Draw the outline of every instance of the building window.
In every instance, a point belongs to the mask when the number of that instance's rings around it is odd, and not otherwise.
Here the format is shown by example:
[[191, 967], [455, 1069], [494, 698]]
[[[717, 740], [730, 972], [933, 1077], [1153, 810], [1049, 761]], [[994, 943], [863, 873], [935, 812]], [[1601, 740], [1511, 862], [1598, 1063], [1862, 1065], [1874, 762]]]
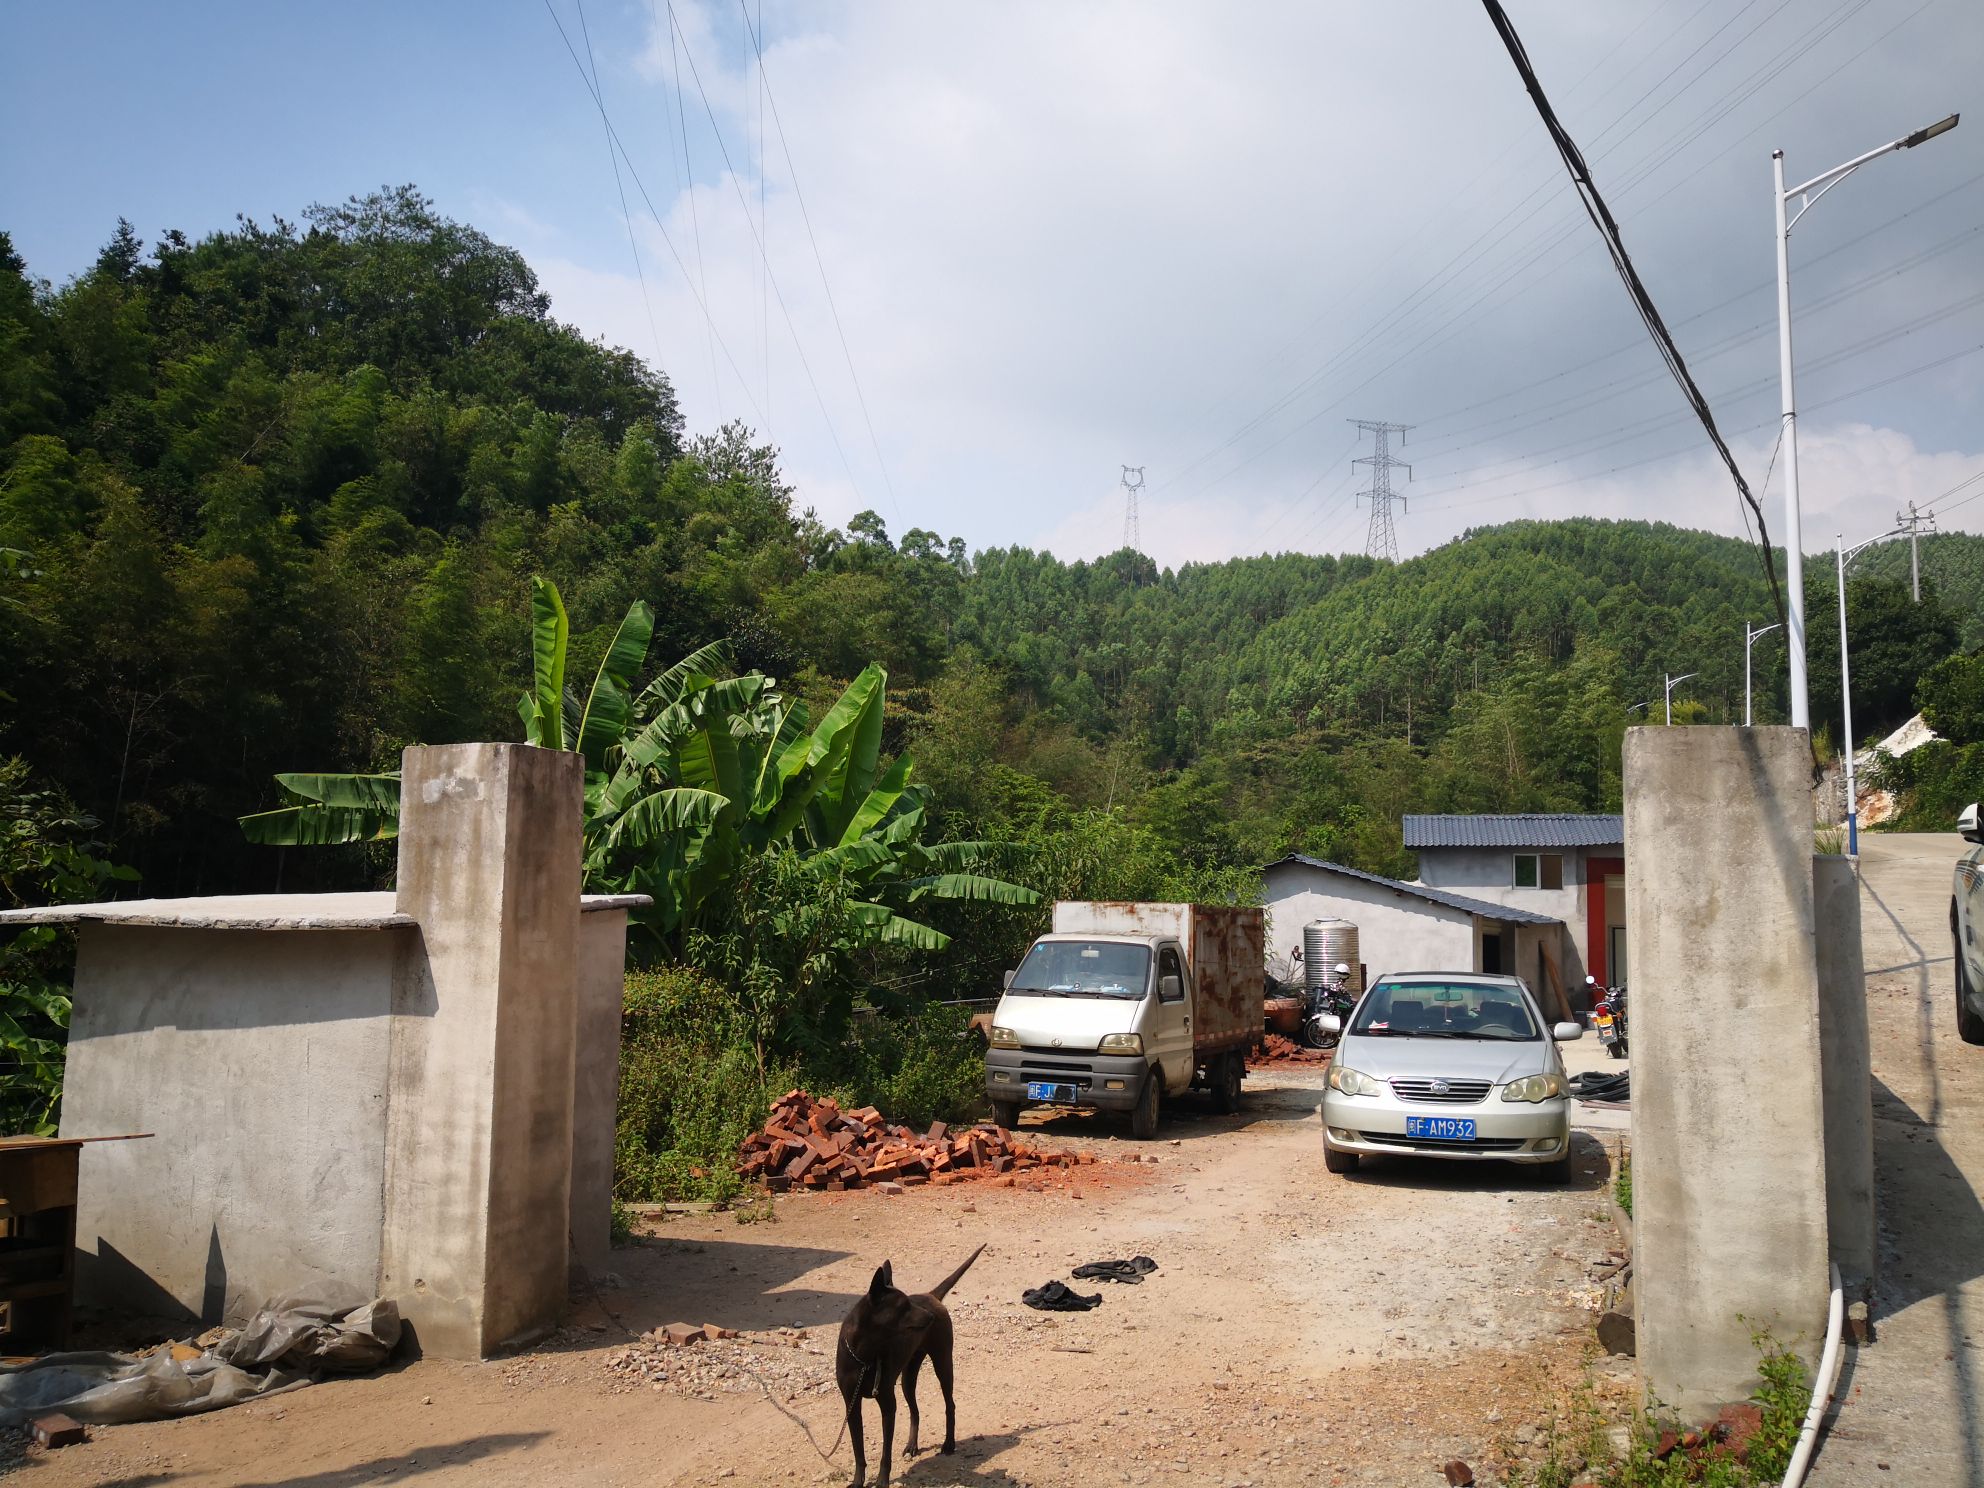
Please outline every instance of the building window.
[[1563, 856], [1559, 854], [1516, 854], [1514, 858], [1513, 885], [1518, 888], [1539, 888], [1549, 890], [1561, 890], [1563, 886]]

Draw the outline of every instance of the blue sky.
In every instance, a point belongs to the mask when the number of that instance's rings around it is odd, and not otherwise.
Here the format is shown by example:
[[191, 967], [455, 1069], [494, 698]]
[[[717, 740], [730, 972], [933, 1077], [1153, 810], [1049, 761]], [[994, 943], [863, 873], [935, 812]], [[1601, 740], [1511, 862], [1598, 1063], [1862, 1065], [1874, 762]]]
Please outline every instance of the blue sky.
[[[595, 1], [584, 11], [609, 112], [661, 222], [626, 181], [647, 289], [637, 276], [599, 118], [551, 16], [584, 48], [576, 3], [90, 6], [14, 0], [0, 14], [0, 218], [35, 273], [59, 282], [84, 267], [122, 214], [148, 239], [170, 226], [195, 234], [405, 180], [530, 257], [562, 318], [659, 361], [675, 380], [693, 428], [737, 416], [771, 432], [802, 495], [832, 521], [869, 505], [890, 523], [1083, 556], [1121, 541], [1120, 463], [1145, 464], [1144, 546], [1165, 562], [1279, 548], [1360, 550], [1352, 417], [1405, 421], [1415, 477], [1399, 537], [1416, 550], [1477, 523], [1585, 511], [1739, 530], [1731, 489], [1686, 423], [1487, 23], [1474, 5], [765, 4], [766, 76], [783, 125], [758, 163], [761, 84], [737, 4], [665, 3]], [[1769, 466], [1776, 406], [1768, 150], [1782, 144], [1796, 179], [1955, 109], [1970, 115], [1953, 135], [1871, 166], [1818, 206], [1793, 241], [1809, 548], [1874, 532], [1902, 499], [1930, 502], [1984, 462], [1984, 265], [1984, 10], [1963, 0], [1719, 0], [1673, 5], [1545, 0], [1513, 7], [1533, 60], [1623, 221], [1628, 243], [1756, 484]], [[789, 148], [833, 299], [830, 308], [784, 154]], [[687, 59], [700, 73], [736, 175], [726, 172]], [[676, 109], [686, 116], [694, 197], [685, 191]], [[1984, 500], [1947, 520], [1984, 531]]]

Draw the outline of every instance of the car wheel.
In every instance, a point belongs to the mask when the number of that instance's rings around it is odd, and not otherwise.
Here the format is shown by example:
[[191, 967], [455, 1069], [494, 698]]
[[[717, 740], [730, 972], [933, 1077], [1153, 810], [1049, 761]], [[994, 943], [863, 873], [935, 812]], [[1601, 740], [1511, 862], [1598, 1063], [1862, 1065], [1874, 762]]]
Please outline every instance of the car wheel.
[[1567, 1142], [1563, 1155], [1554, 1161], [1537, 1165], [1540, 1181], [1549, 1186], [1563, 1186], [1571, 1180], [1573, 1173], [1573, 1160], [1570, 1146]]
[[1022, 1107], [1018, 1102], [994, 1099], [991, 1103], [991, 1112], [994, 1123], [1009, 1130], [1018, 1127]]
[[1240, 1107], [1241, 1090], [1244, 1073], [1244, 1055], [1234, 1052], [1222, 1056], [1219, 1071], [1213, 1083], [1213, 1104], [1216, 1112], [1229, 1115], [1237, 1113]]
[[1155, 1137], [1158, 1129], [1161, 1092], [1161, 1081], [1158, 1071], [1152, 1070], [1146, 1080], [1130, 1119], [1130, 1135], [1137, 1140], [1149, 1140]]
[[1356, 1171], [1359, 1166], [1359, 1154], [1352, 1152], [1343, 1152], [1330, 1147], [1326, 1144], [1324, 1150], [1324, 1159], [1326, 1170], [1334, 1174], [1348, 1174]]
[[1952, 917], [1957, 1028], [1962, 1041], [1974, 1045], [1984, 1045], [1984, 1018], [1972, 1011], [1971, 1002], [1975, 991], [1970, 986], [1961, 940], [1955, 933], [1956, 921], [1954, 911]]

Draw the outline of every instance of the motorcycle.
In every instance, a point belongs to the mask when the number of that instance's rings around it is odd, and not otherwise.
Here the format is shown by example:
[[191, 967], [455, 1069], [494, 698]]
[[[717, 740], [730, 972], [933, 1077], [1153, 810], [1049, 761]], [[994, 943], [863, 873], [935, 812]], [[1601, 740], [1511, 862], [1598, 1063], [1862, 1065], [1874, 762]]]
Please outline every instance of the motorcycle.
[[[1338, 963], [1322, 985], [1310, 997], [1310, 1004], [1306, 1011], [1300, 1036], [1303, 1043], [1312, 1048], [1329, 1049], [1336, 1046], [1355, 1006], [1356, 997], [1350, 988], [1350, 966], [1346, 963]], [[1323, 1027], [1324, 1018], [1333, 1018], [1338, 1023], [1335, 1031]]]
[[1585, 981], [1593, 996], [1593, 1021], [1600, 1042], [1612, 1058], [1621, 1059], [1628, 1057], [1627, 995], [1625, 986], [1607, 987], [1599, 985], [1594, 977], [1588, 976]]

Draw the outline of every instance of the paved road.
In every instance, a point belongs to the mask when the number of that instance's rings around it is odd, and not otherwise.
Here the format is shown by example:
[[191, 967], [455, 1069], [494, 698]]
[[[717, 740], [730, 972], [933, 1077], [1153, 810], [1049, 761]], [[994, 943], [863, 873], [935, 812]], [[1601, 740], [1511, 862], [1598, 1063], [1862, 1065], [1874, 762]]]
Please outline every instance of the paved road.
[[1844, 1402], [1811, 1479], [1814, 1484], [1984, 1485], [1984, 1206], [1984, 1047], [1965, 1046], [1955, 1034], [1949, 913], [1952, 867], [1964, 845], [1952, 834], [1862, 836], [1862, 928], [1871, 1026], [1883, 1272], [1875, 1298], [1878, 1345], [1849, 1358]]

